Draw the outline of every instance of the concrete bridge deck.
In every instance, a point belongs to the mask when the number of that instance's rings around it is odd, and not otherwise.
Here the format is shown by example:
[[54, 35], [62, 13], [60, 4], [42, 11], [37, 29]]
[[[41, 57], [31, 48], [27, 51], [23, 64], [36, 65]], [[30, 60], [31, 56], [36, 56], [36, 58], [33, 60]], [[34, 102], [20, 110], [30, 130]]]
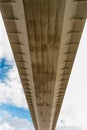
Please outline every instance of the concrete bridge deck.
[[69, 78], [72, 67], [76, 53], [84, 26], [85, 20], [87, 16], [87, 0], [0, 0], [0, 7], [8, 35], [13, 52], [19, 73], [22, 83], [26, 97], [34, 124], [36, 130], [54, 130], [55, 128], [58, 117], [62, 103], [65, 92]]

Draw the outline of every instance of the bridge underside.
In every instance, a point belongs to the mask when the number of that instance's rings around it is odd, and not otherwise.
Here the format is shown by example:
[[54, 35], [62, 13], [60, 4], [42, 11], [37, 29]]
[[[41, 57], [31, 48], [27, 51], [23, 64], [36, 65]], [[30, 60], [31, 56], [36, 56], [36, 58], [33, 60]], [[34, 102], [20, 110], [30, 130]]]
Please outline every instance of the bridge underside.
[[26, 97], [34, 124], [36, 130], [54, 130], [58, 117], [63, 99], [69, 78], [73, 63], [76, 53], [81, 36], [87, 14], [87, 0], [0, 0], [0, 7], [4, 21], [7, 31], [10, 42], [14, 55], [17, 66], [23, 86]]

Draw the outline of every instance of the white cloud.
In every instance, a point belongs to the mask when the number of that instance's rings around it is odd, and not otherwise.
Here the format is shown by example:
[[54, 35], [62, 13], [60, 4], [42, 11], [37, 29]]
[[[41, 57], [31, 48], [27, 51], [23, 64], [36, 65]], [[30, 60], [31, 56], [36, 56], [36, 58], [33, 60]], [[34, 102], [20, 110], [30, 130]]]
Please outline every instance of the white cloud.
[[0, 58], [4, 58], [3, 57], [10, 60], [13, 60], [13, 56], [9, 42], [8, 38], [5, 27], [3, 21], [2, 16], [0, 11]]
[[10, 69], [8, 72], [8, 77], [6, 81], [5, 79], [5, 83], [1, 83], [0, 81], [0, 104], [3, 103], [9, 104], [8, 103], [15, 105], [19, 107], [22, 107], [27, 108], [27, 104], [26, 101], [22, 87], [21, 82], [19, 78], [19, 77], [16, 66], [14, 62], [15, 62], [13, 56], [12, 52], [8, 38], [5, 28], [2, 17], [1, 12], [0, 14], [0, 59], [3, 58], [5, 58], [9, 63], [9, 64], [13, 65], [13, 69]]
[[[86, 120], [87, 116], [87, 20], [86, 22], [83, 33], [78, 50], [74, 64], [70, 78], [68, 84], [65, 96], [63, 103], [62, 108], [60, 112], [59, 119], [57, 123], [57, 129], [58, 127], [59, 126], [71, 128], [69, 129], [72, 130], [75, 128], [80, 128], [82, 130], [86, 130], [87, 128], [87, 118]], [[60, 120], [63, 120], [64, 124], [60, 122], [62, 121]], [[70, 127], [73, 126], [74, 128]], [[59, 128], [58, 130], [60, 130]]]
[[8, 77], [5, 81], [5, 83], [2, 83], [1, 81], [0, 86], [0, 104], [4, 103], [7, 104], [12, 104], [18, 106], [16, 107], [20, 107], [27, 108], [28, 107], [26, 101], [23, 89], [21, 83], [17, 70], [16, 66], [14, 64], [13, 68], [8, 71]]
[[2, 124], [0, 124], [0, 130], [15, 130], [15, 128], [14, 128], [7, 123], [6, 122]]
[[28, 129], [33, 130], [34, 130], [34, 128], [32, 122], [30, 122], [26, 119], [21, 119], [17, 117], [12, 117], [8, 112], [1, 110], [3, 111], [0, 111], [2, 114], [1, 116], [0, 114], [0, 130], [30, 130]]
[[56, 128], [56, 130], [84, 130], [82, 128], [76, 127], [60, 127]]
[[29, 129], [33, 130], [33, 124], [27, 120], [25, 119], [19, 119], [18, 117], [14, 117], [12, 121], [11, 122], [11, 126], [18, 128], [22, 130], [26, 130]]

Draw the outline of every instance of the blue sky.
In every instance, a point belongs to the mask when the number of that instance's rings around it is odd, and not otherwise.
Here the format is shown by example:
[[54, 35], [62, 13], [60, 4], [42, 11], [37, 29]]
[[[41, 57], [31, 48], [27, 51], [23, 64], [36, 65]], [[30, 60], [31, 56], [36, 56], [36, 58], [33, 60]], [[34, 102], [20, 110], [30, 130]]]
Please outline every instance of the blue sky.
[[13, 105], [7, 104], [1, 104], [0, 106], [0, 110], [6, 111], [14, 117], [15, 116], [19, 117], [17, 118], [27, 119], [28, 121], [32, 121], [30, 115], [29, 111], [26, 109], [18, 107]]
[[[2, 18], [1, 13], [0, 15], [0, 130], [34, 130], [34, 129], [31, 117], [27, 104], [26, 100], [21, 83], [19, 76], [13, 56], [9, 42], [5, 29]], [[56, 130], [87, 130], [87, 104], [87, 79], [87, 57], [86, 59], [87, 53], [87, 22], [86, 22], [84, 30], [80, 43], [74, 64], [72, 72], [70, 77], [65, 96], [60, 113], [58, 121], [57, 120]]]
[[29, 127], [32, 130], [34, 129], [31, 117], [27, 104], [23, 89], [21, 83], [17, 69], [12, 52], [9, 42], [4, 25], [1, 14], [0, 15], [0, 130], [29, 130]]
[[7, 59], [3, 58], [1, 58], [0, 61], [0, 82], [5, 82], [5, 81], [8, 77], [8, 71], [14, 67], [9, 63]]

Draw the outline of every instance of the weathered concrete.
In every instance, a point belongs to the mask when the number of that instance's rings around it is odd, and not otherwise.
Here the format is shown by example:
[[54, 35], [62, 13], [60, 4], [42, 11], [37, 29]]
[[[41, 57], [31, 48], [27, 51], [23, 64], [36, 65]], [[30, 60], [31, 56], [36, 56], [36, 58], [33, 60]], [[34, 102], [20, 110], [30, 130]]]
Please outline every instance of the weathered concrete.
[[58, 117], [63, 99], [67, 85], [71, 70], [78, 46], [82, 32], [85, 20], [87, 16], [87, 0], [0, 0], [0, 7], [9, 38], [14, 55], [15, 59], [18, 69], [23, 86], [27, 100], [30, 110], [34, 125], [36, 130], [54, 130]]

